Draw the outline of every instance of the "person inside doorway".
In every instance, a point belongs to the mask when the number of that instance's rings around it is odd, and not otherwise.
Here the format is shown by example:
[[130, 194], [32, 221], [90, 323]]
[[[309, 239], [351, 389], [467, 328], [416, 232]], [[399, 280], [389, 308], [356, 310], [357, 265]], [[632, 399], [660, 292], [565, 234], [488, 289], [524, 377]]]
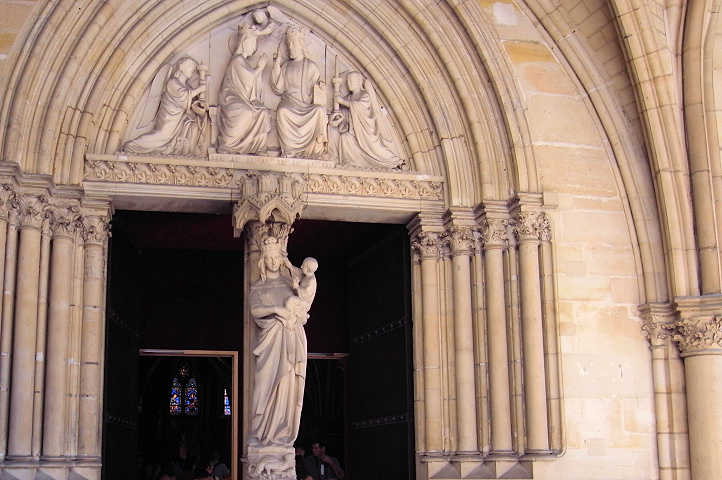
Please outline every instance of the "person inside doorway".
[[326, 442], [322, 439], [318, 439], [312, 443], [312, 451], [313, 455], [306, 457], [305, 461], [307, 470], [314, 480], [319, 480], [336, 479], [341, 480], [345, 477], [344, 472], [341, 468], [337, 459], [333, 457], [326, 455]]

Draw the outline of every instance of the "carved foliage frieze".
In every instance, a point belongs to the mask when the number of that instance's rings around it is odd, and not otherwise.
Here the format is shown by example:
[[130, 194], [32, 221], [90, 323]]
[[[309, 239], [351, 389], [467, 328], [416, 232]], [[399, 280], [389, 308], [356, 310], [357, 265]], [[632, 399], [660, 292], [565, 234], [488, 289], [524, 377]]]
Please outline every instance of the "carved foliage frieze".
[[308, 192], [313, 193], [347, 195], [411, 199], [442, 200], [442, 186], [441, 182], [387, 178], [378, 178], [363, 176], [341, 175], [308, 174]]
[[[201, 164], [193, 165], [153, 162], [115, 160], [114, 156], [103, 159], [86, 159], [84, 181], [135, 184], [200, 187], [226, 189], [240, 189], [245, 196], [253, 187], [246, 180], [248, 171], [229, 167], [210, 166]], [[389, 176], [380, 171], [378, 177], [368, 172], [361, 174], [345, 169], [343, 174], [311, 173], [301, 173], [293, 174], [288, 181], [292, 183], [295, 192], [301, 184], [304, 193], [431, 201], [439, 202], [443, 201], [443, 182], [435, 180], [421, 179], [412, 174]]]
[[167, 185], [174, 185], [204, 187], [230, 188], [233, 180], [233, 169], [207, 166], [198, 166], [136, 162], [109, 161], [99, 160], [86, 160], [84, 180], [93, 181], [138, 184]]

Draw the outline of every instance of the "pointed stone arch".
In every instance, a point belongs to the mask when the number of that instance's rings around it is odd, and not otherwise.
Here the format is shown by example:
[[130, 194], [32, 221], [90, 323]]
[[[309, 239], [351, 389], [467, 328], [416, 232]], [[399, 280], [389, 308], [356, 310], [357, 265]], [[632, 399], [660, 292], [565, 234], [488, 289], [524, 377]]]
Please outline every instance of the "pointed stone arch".
[[[338, 5], [313, 0], [304, 2], [278, 1], [273, 4], [352, 57], [376, 83], [400, 127], [417, 171], [446, 177], [448, 205], [471, 207], [485, 200], [506, 200], [513, 191], [537, 191], [538, 181], [525, 118], [516, 106], [521, 98], [490, 30], [483, 10], [472, 1], [455, 5], [387, 2], [377, 7], [357, 3]], [[115, 153], [122, 134], [127, 125], [129, 112], [162, 62], [224, 20], [243, 14], [257, 6], [242, 2], [208, 1], [202, 8], [174, 0], [159, 3], [110, 1], [99, 5], [92, 2], [60, 1], [42, 8], [28, 36], [27, 48], [17, 57], [3, 105], [5, 123], [0, 125], [3, 159], [18, 163], [26, 172], [50, 174], [58, 184], [82, 184], [84, 154], [89, 153]], [[62, 42], [57, 41], [59, 31], [67, 32]], [[473, 53], [470, 62], [461, 52]]]

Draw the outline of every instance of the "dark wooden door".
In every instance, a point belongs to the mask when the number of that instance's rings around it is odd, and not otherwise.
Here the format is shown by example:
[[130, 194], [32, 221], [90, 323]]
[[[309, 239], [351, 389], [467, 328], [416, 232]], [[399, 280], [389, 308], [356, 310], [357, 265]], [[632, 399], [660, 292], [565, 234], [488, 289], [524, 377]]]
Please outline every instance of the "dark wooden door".
[[108, 288], [106, 318], [106, 342], [103, 420], [103, 465], [102, 474], [104, 480], [125, 480], [136, 477], [136, 466], [138, 407], [139, 313], [139, 289], [138, 274], [140, 267], [141, 255], [125, 234], [122, 225], [114, 223], [110, 246], [110, 258], [108, 274]]
[[348, 311], [349, 353], [347, 364], [348, 437], [347, 442], [348, 476], [349, 480], [398, 480], [415, 478], [412, 367], [412, 329], [410, 299], [409, 237], [402, 227], [350, 259], [348, 267], [349, 305]]

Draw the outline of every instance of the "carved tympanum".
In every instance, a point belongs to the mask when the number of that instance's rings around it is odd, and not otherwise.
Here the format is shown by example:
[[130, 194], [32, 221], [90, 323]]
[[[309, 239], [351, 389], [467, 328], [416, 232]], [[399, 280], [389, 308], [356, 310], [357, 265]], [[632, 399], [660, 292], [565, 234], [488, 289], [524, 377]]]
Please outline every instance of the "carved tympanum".
[[[318, 98], [325, 86], [321, 79], [319, 67], [308, 56], [306, 49], [306, 29], [289, 27], [286, 32], [285, 45], [280, 45], [273, 66], [271, 77], [271, 87], [276, 94], [281, 95], [281, 100], [276, 111], [278, 133], [282, 156], [316, 158], [326, 153], [327, 141], [327, 117], [323, 98]], [[287, 54], [287, 59], [282, 60]]]
[[[192, 156], [207, 155], [214, 160], [224, 161], [223, 155], [244, 155], [243, 161], [255, 162], [254, 156], [271, 157], [278, 156], [328, 162], [330, 166], [385, 170], [401, 168], [405, 161], [399, 139], [370, 79], [357, 72], [351, 61], [342, 58], [334, 47], [297, 24], [275, 7], [269, 5], [245, 15], [236, 23], [216, 29], [201, 41], [189, 46], [173, 65], [167, 64], [160, 68], [142, 101], [143, 105], [131, 120], [122, 153], [152, 156]], [[192, 58], [207, 58], [208, 65], [198, 64]], [[212, 82], [220, 69], [220, 83]], [[333, 93], [325, 86], [333, 82]]]
[[153, 129], [124, 144], [123, 151], [130, 153], [172, 155], [198, 155], [202, 153], [202, 137], [205, 129], [206, 107], [202, 100], [197, 98], [207, 87], [202, 74], [196, 86], [192, 80], [196, 72], [202, 73], [204, 69], [199, 67], [196, 61], [189, 57], [183, 57], [172, 68], [164, 67], [156, 76], [147, 108], [150, 112], [155, 105], [155, 98], [161, 82], [164, 84], [153, 122]]
[[270, 111], [262, 104], [262, 83], [261, 74], [267, 63], [267, 55], [261, 54], [255, 61], [250, 58], [256, 52], [258, 45], [258, 37], [269, 34], [273, 28], [273, 24], [269, 24], [262, 28], [255, 24], [243, 23], [238, 28], [238, 39], [225, 73], [218, 99], [219, 113], [218, 125], [219, 133], [216, 143], [218, 153], [231, 153], [242, 154], [265, 153], [267, 148], [267, 139], [270, 128]]
[[341, 80], [334, 78], [334, 105], [339, 106], [339, 110], [332, 113], [330, 121], [331, 125], [338, 128], [338, 135], [335, 141], [335, 152], [342, 164], [375, 168], [397, 168], [403, 163], [394, 141], [391, 126], [378, 101], [373, 85], [358, 72], [352, 71], [345, 76], [349, 94], [342, 97], [338, 86]]

